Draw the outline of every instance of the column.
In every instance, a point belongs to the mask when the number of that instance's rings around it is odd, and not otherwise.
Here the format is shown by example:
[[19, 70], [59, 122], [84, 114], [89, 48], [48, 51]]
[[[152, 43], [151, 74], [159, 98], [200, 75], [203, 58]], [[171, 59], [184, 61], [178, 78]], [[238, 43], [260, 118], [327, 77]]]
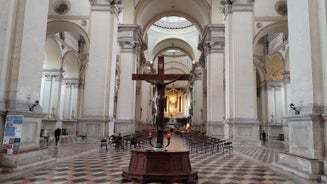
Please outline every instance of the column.
[[119, 0], [112, 1], [111, 3], [105, 0], [90, 0], [91, 9], [90, 14], [90, 43], [89, 62], [87, 63], [85, 77], [85, 83], [83, 111], [82, 117], [79, 126], [79, 133], [87, 133], [88, 141], [89, 138], [97, 139], [101, 137], [106, 136], [109, 130], [105, 129], [106, 125], [112, 119], [114, 110], [114, 94], [115, 80], [116, 60], [118, 21], [118, 15], [121, 10], [121, 1]]
[[[291, 108], [285, 119], [288, 123], [289, 131], [289, 152], [285, 153], [284, 152], [279, 155], [279, 160], [275, 165], [283, 169], [308, 179], [319, 180], [323, 169], [321, 160], [326, 158], [325, 143], [324, 128], [323, 117], [324, 109], [326, 109], [326, 84], [325, 75], [326, 59], [325, 55], [327, 51], [322, 49], [326, 47], [326, 6], [325, 1], [295, 0], [288, 0], [288, 18], [290, 54], [290, 82], [292, 102], [299, 113], [295, 113]], [[301, 21], [297, 18], [301, 16]]]
[[199, 61], [201, 66], [202, 74], [202, 78], [201, 82], [202, 88], [202, 105], [200, 111], [201, 127], [200, 131], [203, 132], [207, 131], [206, 130], [207, 113], [207, 66], [205, 60], [205, 53], [202, 53], [201, 57], [200, 55], [200, 61]]
[[259, 124], [257, 118], [257, 114], [255, 68], [253, 54], [253, 35], [254, 31], [253, 24], [253, 3], [247, 0], [240, 0], [238, 1], [225, 1], [225, 10], [224, 8], [226, 26], [225, 29], [226, 50], [225, 55], [225, 69], [226, 91], [226, 105], [225, 138], [232, 140], [234, 145], [244, 145], [244, 144], [257, 146], [260, 145], [259, 136]]
[[54, 131], [57, 127], [61, 127], [61, 116], [59, 116], [61, 108], [60, 103], [61, 105], [60, 101], [62, 97], [62, 80], [63, 70], [60, 70], [57, 69], [53, 70], [43, 70], [42, 94], [41, 99], [41, 103], [40, 103], [43, 108], [44, 112], [48, 113], [47, 114], [47, 117], [42, 120], [42, 129], [49, 129], [50, 131]]
[[120, 133], [128, 133], [135, 132], [135, 123], [141, 121], [141, 109], [145, 108], [141, 106], [140, 100], [141, 96], [140, 92], [141, 90], [140, 81], [132, 81], [132, 73], [137, 73], [136, 66], [140, 64], [140, 59], [143, 44], [142, 39], [142, 35], [140, 27], [136, 25], [126, 25], [122, 24], [124, 25], [119, 25], [118, 32], [118, 40], [120, 47], [120, 86], [118, 91], [117, 106], [117, 117], [115, 126]]
[[201, 125], [202, 121], [201, 116], [201, 110], [203, 107], [203, 88], [202, 77], [203, 79], [202, 72], [202, 67], [199, 63], [195, 63], [193, 67], [194, 67], [193, 80], [194, 80], [192, 90], [193, 88], [193, 93], [192, 115], [192, 129], [199, 131], [201, 130]]
[[287, 121], [284, 121], [283, 117], [288, 114], [289, 108], [289, 104], [291, 103], [290, 90], [290, 72], [284, 72], [283, 76], [284, 88], [284, 99], [283, 116], [280, 118], [282, 118], [283, 130], [284, 137], [284, 141], [287, 142], [289, 141], [289, 136], [288, 125]]
[[34, 107], [33, 111], [29, 111], [31, 106], [36, 102], [40, 100], [40, 90], [42, 75], [42, 65], [44, 58], [44, 52], [45, 43], [49, 1], [24, 1], [15, 0], [11, 1], [3, 1], [1, 5], [1, 25], [0, 38], [2, 41], [0, 55], [0, 87], [0, 105], [1, 111], [0, 129], [2, 130], [0, 134], [1, 140], [3, 140], [3, 130], [2, 125], [4, 125], [6, 115], [24, 115], [20, 139], [19, 153], [15, 154], [6, 154], [3, 152], [0, 162], [3, 171], [12, 171], [27, 165], [32, 164], [36, 165], [40, 161], [46, 161], [47, 149], [40, 149], [39, 142], [40, 136], [41, 120], [45, 115], [42, 111], [42, 107], [38, 105]]
[[225, 114], [224, 107], [224, 33], [224, 25], [220, 24], [213, 25], [206, 25], [203, 34], [203, 39], [201, 44], [203, 53], [205, 57], [205, 62], [207, 74], [206, 77], [206, 90], [207, 94], [206, 115], [207, 120], [206, 123], [206, 131], [208, 135], [213, 136], [220, 138], [224, 138], [224, 126], [223, 122]]

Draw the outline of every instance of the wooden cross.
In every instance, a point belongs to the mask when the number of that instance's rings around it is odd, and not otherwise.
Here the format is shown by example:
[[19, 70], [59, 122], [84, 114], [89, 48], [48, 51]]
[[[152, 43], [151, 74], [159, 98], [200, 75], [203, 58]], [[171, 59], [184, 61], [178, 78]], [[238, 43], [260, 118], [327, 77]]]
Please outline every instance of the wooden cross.
[[[174, 82], [178, 80], [189, 80], [191, 75], [187, 74], [164, 74], [164, 57], [159, 55], [158, 60], [158, 74], [132, 74], [132, 80], [144, 80], [154, 85], [156, 85], [157, 91], [158, 102], [157, 107], [157, 116], [156, 120], [157, 124], [157, 145], [163, 145], [163, 131], [164, 130], [163, 123], [164, 119], [165, 97], [165, 87], [169, 84]], [[166, 82], [164, 81], [170, 81], [168, 82], [164, 83]]]

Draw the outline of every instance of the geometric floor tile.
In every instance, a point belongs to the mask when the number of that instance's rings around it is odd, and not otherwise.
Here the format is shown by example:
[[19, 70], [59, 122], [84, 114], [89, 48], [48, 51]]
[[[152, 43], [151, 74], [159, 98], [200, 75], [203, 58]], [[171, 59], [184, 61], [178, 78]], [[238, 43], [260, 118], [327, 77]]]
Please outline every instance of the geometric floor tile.
[[[73, 144], [60, 147], [58, 153], [58, 162], [51, 165], [43, 166], [35, 170], [26, 172], [13, 177], [7, 178], [0, 174], [0, 184], [23, 184], [27, 183], [58, 184], [79, 183], [94, 184], [98, 183], [109, 184], [119, 184], [123, 183], [130, 184], [136, 184], [140, 182], [131, 180], [122, 177], [122, 169], [128, 167], [130, 158], [130, 150], [119, 151], [111, 149], [107, 151], [104, 149], [99, 149], [99, 144], [89, 144], [85, 145], [77, 144]], [[222, 154], [221, 152], [211, 153], [205, 153], [201, 152], [195, 153], [190, 152], [190, 157], [192, 169], [198, 171], [198, 184], [217, 184], [221, 183], [226, 184], [292, 184], [310, 183], [296, 176], [288, 177], [291, 176], [273, 170], [263, 164], [270, 164], [275, 158], [278, 153], [278, 149], [267, 148], [263, 147], [241, 147], [233, 149], [235, 150], [231, 153]], [[65, 159], [66, 155], [71, 155], [72, 153], [81, 152], [81, 146], [86, 146], [87, 154], [77, 156], [69, 159]], [[179, 140], [177, 147], [181, 145], [183, 140]], [[177, 142], [178, 138], [170, 140]]]

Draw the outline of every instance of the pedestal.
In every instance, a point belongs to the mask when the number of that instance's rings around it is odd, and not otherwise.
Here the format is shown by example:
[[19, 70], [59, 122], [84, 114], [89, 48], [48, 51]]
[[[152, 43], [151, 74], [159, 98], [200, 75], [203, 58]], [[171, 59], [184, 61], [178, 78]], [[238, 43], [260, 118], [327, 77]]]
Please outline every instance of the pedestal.
[[16, 154], [8, 155], [10, 154], [2, 154], [0, 157], [0, 163], [1, 171], [4, 172], [12, 172], [29, 168], [31, 167], [40, 165], [55, 161], [55, 158], [51, 158], [48, 154], [48, 150], [45, 148], [39, 148], [41, 149], [31, 150], [27, 151]]
[[196, 183], [198, 177], [196, 171], [192, 171], [188, 151], [173, 152], [138, 150], [132, 150], [130, 163], [128, 168], [124, 169], [122, 175], [127, 178], [131, 179], [135, 179], [141, 181], [141, 183], [150, 182], [160, 181], [173, 182], [179, 182]]

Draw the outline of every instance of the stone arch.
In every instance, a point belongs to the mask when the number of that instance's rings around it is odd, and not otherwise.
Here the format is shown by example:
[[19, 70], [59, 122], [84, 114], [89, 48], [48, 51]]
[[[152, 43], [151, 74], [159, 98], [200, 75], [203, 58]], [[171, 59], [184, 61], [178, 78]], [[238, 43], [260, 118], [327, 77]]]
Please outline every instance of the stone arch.
[[58, 20], [53, 20], [55, 21], [48, 22], [47, 29], [47, 37], [54, 34], [61, 32], [75, 32], [79, 34], [84, 38], [86, 45], [87, 50], [88, 50], [90, 43], [90, 41], [87, 32], [82, 28], [78, 25], [74, 23], [68, 21]]
[[[194, 52], [190, 44], [185, 41], [186, 40], [175, 38], [168, 38], [170, 39], [166, 39], [162, 40], [155, 44], [155, 46], [152, 51], [151, 56], [153, 58], [157, 57], [160, 53], [166, 50], [171, 49], [175, 49], [180, 50], [184, 52], [193, 60], [194, 60], [195, 56]], [[174, 44], [172, 47], [172, 43], [174, 43]]]
[[288, 33], [288, 27], [287, 22], [278, 22], [269, 25], [265, 27], [256, 34], [253, 41], [253, 45], [255, 48], [257, 44], [262, 37], [268, 34], [273, 33], [279, 32], [280, 33]]

